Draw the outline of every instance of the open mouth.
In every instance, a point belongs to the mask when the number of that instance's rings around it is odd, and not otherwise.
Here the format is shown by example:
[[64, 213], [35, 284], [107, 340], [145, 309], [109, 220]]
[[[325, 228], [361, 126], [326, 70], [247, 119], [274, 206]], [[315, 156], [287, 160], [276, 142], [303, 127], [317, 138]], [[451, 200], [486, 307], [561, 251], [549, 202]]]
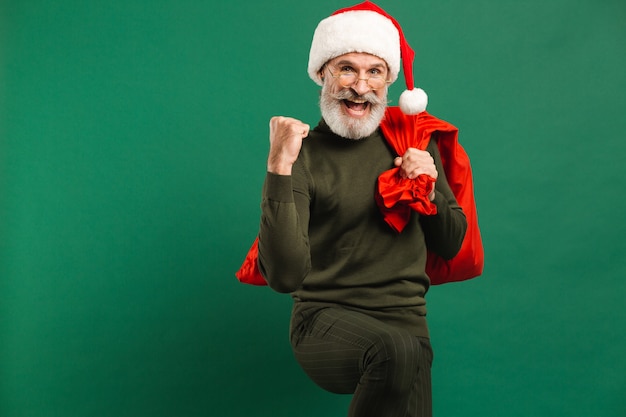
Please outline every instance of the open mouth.
[[370, 104], [367, 100], [360, 99], [356, 99], [348, 100], [350, 99], [345, 99], [342, 101], [349, 114], [358, 117], [364, 115], [368, 109]]

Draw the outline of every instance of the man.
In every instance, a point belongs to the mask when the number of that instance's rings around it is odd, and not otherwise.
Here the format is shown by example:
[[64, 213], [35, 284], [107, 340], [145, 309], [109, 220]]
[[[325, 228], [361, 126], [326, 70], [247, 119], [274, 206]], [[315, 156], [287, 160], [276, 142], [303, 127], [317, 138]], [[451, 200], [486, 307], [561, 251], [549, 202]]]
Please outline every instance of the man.
[[[337, 393], [353, 393], [349, 417], [431, 416], [431, 370], [432, 355], [427, 324], [425, 295], [430, 284], [425, 268], [428, 249], [447, 259], [454, 257], [462, 245], [467, 225], [465, 216], [447, 182], [435, 139], [423, 150], [410, 148], [400, 155], [395, 154], [379, 127], [385, 117], [388, 86], [397, 79], [401, 56], [408, 89], [400, 98], [400, 107], [408, 114], [425, 110], [426, 97], [422, 90], [413, 88], [410, 50], [396, 21], [370, 1], [339, 11], [320, 22], [313, 37], [309, 62], [309, 76], [322, 87], [320, 102], [322, 120], [312, 131], [307, 123], [288, 117], [273, 117], [270, 122], [270, 147], [263, 193], [261, 221], [258, 244], [258, 267], [270, 287], [279, 292], [290, 293], [294, 300], [290, 336], [295, 357], [311, 379], [324, 389]], [[424, 215], [412, 212], [400, 234], [385, 222], [374, 197], [378, 176], [394, 167], [402, 179], [431, 178], [434, 185], [427, 190], [427, 203], [436, 205], [436, 214]]]

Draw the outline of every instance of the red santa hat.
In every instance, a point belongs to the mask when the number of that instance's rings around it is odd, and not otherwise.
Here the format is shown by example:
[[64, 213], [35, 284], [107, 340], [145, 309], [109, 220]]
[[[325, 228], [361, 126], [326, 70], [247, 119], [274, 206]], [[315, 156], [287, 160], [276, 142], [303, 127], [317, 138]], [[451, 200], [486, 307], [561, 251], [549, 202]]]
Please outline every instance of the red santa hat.
[[312, 80], [321, 86], [322, 82], [320, 71], [326, 62], [338, 56], [352, 52], [368, 53], [379, 57], [386, 61], [390, 71], [391, 83], [397, 79], [401, 60], [407, 89], [400, 96], [399, 105], [404, 114], [418, 114], [426, 109], [428, 99], [426, 93], [420, 88], [414, 88], [413, 67], [414, 52], [407, 42], [398, 22], [377, 5], [367, 0], [357, 5], [338, 10], [329, 17], [322, 20], [318, 25], [314, 34], [310, 51], [308, 67], [308, 73]]

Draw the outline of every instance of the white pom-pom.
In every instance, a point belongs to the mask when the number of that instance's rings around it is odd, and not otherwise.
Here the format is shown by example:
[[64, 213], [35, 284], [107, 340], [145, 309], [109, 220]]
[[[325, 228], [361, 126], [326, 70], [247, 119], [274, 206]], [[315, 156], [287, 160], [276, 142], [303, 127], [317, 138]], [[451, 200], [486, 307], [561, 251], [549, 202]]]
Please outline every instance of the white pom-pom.
[[399, 106], [403, 113], [411, 115], [417, 114], [422, 112], [426, 110], [428, 99], [427, 94], [420, 88], [415, 88], [412, 90], [406, 90], [400, 95], [399, 102]]

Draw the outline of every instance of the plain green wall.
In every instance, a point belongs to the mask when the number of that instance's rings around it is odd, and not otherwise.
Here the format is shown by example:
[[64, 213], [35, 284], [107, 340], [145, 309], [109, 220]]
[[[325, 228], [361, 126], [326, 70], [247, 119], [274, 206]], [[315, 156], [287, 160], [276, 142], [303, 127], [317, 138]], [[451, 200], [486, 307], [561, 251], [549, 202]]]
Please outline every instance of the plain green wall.
[[[256, 233], [267, 149], [268, 119], [278, 113], [317, 123], [317, 86], [307, 78], [306, 65], [311, 35], [318, 21], [351, 2], [235, 1], [1, 1], [0, 10], [0, 417], [198, 416], [344, 417], [350, 397], [328, 394], [312, 384], [294, 362], [287, 339], [290, 297], [236, 282], [234, 275]], [[430, 112], [457, 125], [473, 164], [480, 221], [486, 252], [485, 276], [468, 282], [434, 287], [429, 294], [429, 317], [435, 350], [434, 403], [436, 416], [567, 416], [622, 417], [626, 415], [625, 201], [626, 103], [626, 3], [622, 0], [444, 1], [382, 1], [378, 3], [398, 19], [417, 54], [415, 79], [430, 95]], [[402, 76], [390, 93], [395, 100], [402, 88]]]

